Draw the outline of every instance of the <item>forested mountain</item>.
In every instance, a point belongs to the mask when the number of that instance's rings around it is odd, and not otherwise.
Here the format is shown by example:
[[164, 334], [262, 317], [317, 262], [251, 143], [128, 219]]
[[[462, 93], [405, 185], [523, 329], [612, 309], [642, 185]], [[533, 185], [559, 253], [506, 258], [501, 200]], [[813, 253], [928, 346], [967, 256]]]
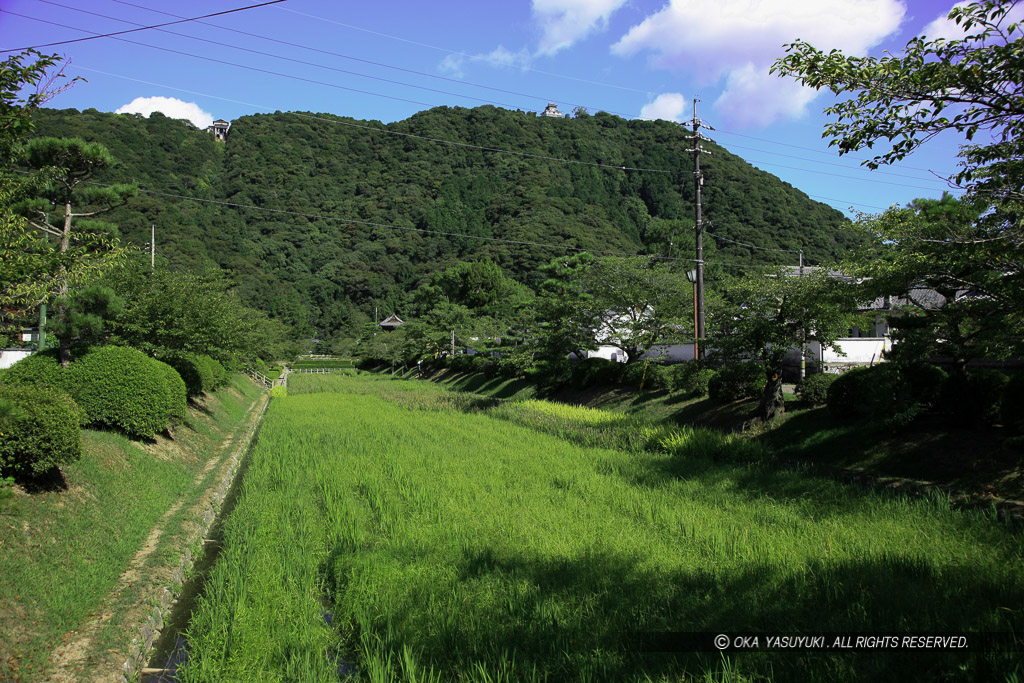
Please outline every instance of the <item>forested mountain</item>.
[[[410, 293], [433, 274], [460, 261], [490, 258], [522, 283], [538, 284], [538, 267], [566, 251], [561, 246], [616, 252], [692, 256], [693, 194], [692, 142], [685, 128], [665, 121], [630, 121], [604, 113], [560, 119], [487, 106], [476, 108], [435, 108], [389, 125], [321, 114], [281, 113], [247, 116], [234, 121], [225, 144], [185, 122], [154, 114], [151, 118], [72, 110], [40, 110], [35, 119], [38, 136], [80, 137], [105, 144], [120, 163], [96, 178], [96, 182], [137, 182], [143, 193], [110, 216], [127, 242], [147, 243], [150, 225], [156, 225], [157, 250], [177, 265], [228, 269], [245, 300], [305, 331], [329, 335], [364, 322], [374, 309], [401, 314]], [[709, 223], [705, 257], [712, 263], [795, 262], [795, 254], [750, 249], [714, 236], [767, 248], [802, 249], [809, 264], [835, 257], [854, 241], [843, 215], [709, 141], [704, 144], [712, 154], [702, 156], [704, 215]], [[459, 142], [466, 146], [445, 145], [429, 138]], [[517, 154], [486, 150], [480, 147], [514, 150]]]

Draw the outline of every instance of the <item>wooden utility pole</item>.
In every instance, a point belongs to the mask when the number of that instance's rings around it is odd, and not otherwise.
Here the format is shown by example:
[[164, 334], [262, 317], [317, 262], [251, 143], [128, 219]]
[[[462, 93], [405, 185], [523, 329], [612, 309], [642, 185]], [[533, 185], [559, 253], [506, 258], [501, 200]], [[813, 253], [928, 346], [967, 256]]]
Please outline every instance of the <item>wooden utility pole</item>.
[[[802, 381], [806, 376], [806, 332], [804, 332], [801, 342], [800, 355], [800, 367], [799, 380]], [[803, 250], [799, 249], [799, 277], [804, 278]]]
[[[693, 104], [693, 116], [692, 123], [694, 163], [695, 209], [695, 231], [696, 265], [695, 292], [696, 300], [695, 308], [696, 324], [696, 336], [698, 340], [705, 338], [704, 287], [703, 231], [702, 206], [702, 193], [703, 177], [700, 167], [700, 156], [702, 152], [710, 154], [707, 150], [702, 149], [700, 143], [702, 139], [707, 140], [700, 132], [701, 127], [714, 130], [709, 126], [703, 124], [697, 115], [697, 104], [700, 100], [694, 97]], [[698, 350], [695, 344], [695, 357], [699, 359]]]

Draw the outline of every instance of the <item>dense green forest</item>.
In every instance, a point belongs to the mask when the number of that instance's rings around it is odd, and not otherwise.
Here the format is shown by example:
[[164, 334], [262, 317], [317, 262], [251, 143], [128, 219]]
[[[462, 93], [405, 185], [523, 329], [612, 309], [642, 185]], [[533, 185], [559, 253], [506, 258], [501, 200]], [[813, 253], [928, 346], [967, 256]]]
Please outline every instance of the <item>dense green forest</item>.
[[[234, 121], [225, 144], [185, 122], [162, 116], [114, 115], [93, 110], [39, 110], [34, 118], [37, 136], [79, 137], [105, 144], [119, 163], [94, 178], [99, 183], [137, 182], [141, 195], [109, 215], [126, 243], [143, 245], [155, 224], [157, 251], [178, 267], [225, 269], [244, 300], [306, 333], [330, 336], [355, 329], [379, 311], [403, 313], [415, 288], [459, 261], [490, 259], [518, 281], [535, 287], [542, 279], [539, 268], [570, 247], [612, 252], [692, 257], [693, 191], [692, 141], [684, 127], [664, 121], [630, 121], [604, 113], [560, 119], [487, 106], [476, 108], [435, 108], [388, 125], [322, 114], [286, 113], [247, 116]], [[710, 263], [794, 263], [797, 255], [749, 248], [735, 241], [766, 248], [803, 250], [808, 264], [836, 258], [857, 239], [841, 214], [711, 142], [705, 142], [703, 198], [707, 224], [706, 257]], [[486, 150], [479, 147], [516, 150], [518, 155]], [[460, 142], [465, 146], [443, 144], [427, 138]]]

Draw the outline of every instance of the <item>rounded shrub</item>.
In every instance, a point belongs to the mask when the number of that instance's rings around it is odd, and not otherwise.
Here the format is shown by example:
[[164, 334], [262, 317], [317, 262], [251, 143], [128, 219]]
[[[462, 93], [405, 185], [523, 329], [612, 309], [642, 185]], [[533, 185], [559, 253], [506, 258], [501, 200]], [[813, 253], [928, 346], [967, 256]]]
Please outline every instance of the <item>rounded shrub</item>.
[[193, 354], [182, 353], [166, 356], [159, 359], [175, 369], [185, 384], [187, 397], [191, 398], [203, 395], [203, 374], [205, 366], [199, 363]]
[[897, 366], [885, 366], [891, 368], [897, 368], [900, 380], [909, 390], [912, 400], [923, 403], [929, 406], [935, 405], [939, 401], [948, 380], [948, 373], [942, 369], [930, 363], [916, 362]]
[[755, 362], [737, 363], [723, 367], [708, 383], [708, 393], [713, 402], [721, 404], [747, 398], [754, 398], [760, 396], [763, 392], [767, 383], [765, 367], [762, 363]]
[[194, 357], [194, 361], [199, 369], [202, 387], [203, 392], [213, 391], [223, 386], [227, 383], [227, 373], [223, 366], [215, 359], [207, 355], [197, 353]]
[[829, 411], [833, 416], [842, 418], [866, 415], [866, 402], [870, 401], [875, 377], [879, 373], [873, 372], [875, 368], [854, 368], [838, 376], [830, 385], [827, 390], [827, 404]]
[[527, 373], [527, 377], [537, 384], [538, 392], [542, 395], [549, 395], [570, 384], [575, 364], [567, 359], [560, 359], [556, 360], [546, 360], [538, 361]]
[[169, 418], [178, 423], [184, 422], [187, 414], [187, 389], [184, 381], [180, 374], [170, 365], [158, 360], [153, 360], [164, 377], [166, 388], [167, 404], [166, 408]]
[[618, 383], [623, 377], [623, 370], [620, 363], [602, 358], [586, 358], [581, 360], [572, 367], [571, 374], [571, 383], [573, 387], [582, 389], [593, 386]]
[[702, 368], [698, 362], [689, 361], [671, 366], [671, 372], [673, 376], [673, 389], [692, 395], [707, 395], [709, 382], [717, 372], [709, 368]]
[[43, 350], [20, 360], [4, 371], [2, 377], [2, 383], [9, 384], [40, 386], [61, 389], [65, 387], [66, 377], [58, 359], [56, 350]]
[[170, 402], [166, 377], [157, 362], [135, 349], [115, 346], [104, 346], [93, 350], [71, 364], [67, 371], [69, 392], [85, 413], [89, 424], [120, 429], [130, 436], [138, 438], [151, 438], [168, 427]]
[[639, 362], [627, 364], [623, 373], [622, 382], [638, 389], [642, 388], [647, 391], [654, 391], [670, 389], [674, 386], [675, 379], [670, 367], [658, 363], [637, 361]]
[[710, 383], [717, 374], [717, 371], [709, 368], [703, 368], [693, 373], [685, 385], [681, 387], [692, 394], [702, 396], [708, 394]]
[[519, 351], [513, 351], [513, 352], [497, 360], [499, 374], [504, 377], [511, 378], [515, 378], [524, 377], [534, 365], [533, 354], [529, 352]]
[[831, 413], [837, 417], [858, 417], [879, 420], [891, 426], [905, 425], [924, 412], [932, 405], [937, 387], [944, 386], [944, 373], [923, 367], [901, 366], [891, 363], [884, 363], [875, 366], [850, 370], [837, 378], [828, 389], [827, 404]]
[[810, 405], [820, 406], [827, 404], [828, 394], [828, 390], [831, 384], [837, 379], [838, 375], [821, 373], [806, 376], [796, 387], [795, 391], [798, 397], [804, 402]]
[[82, 451], [79, 428], [85, 416], [72, 398], [62, 391], [42, 386], [7, 385], [0, 387], [0, 469], [4, 474], [23, 475], [42, 473], [55, 466], [66, 465], [80, 458]]

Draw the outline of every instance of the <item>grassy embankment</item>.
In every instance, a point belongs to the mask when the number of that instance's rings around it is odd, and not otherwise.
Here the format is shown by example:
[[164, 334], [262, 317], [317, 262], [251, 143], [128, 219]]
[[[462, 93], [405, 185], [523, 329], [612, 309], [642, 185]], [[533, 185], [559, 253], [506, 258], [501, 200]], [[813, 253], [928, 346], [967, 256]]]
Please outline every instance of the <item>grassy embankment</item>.
[[[742, 438], [704, 430], [653, 428], [638, 436], [630, 415], [529, 401], [499, 404], [422, 383], [386, 381], [373, 377], [292, 377], [289, 397], [272, 402], [237, 505], [225, 531], [224, 549], [189, 629], [191, 660], [182, 680], [336, 680], [338, 669], [356, 668], [362, 680], [777, 680], [998, 680], [1023, 673], [1015, 655], [886, 652], [820, 653], [677, 653], [676, 657], [639, 652], [627, 635], [636, 631], [995, 631], [1024, 628], [1024, 571], [1021, 536], [981, 513], [955, 511], [941, 498], [909, 500], [759, 464], [762, 448]], [[619, 444], [619, 450], [594, 447], [595, 442]]]
[[[62, 470], [62, 477], [38, 483], [30, 491], [18, 486], [0, 501], [0, 680], [34, 680], [46, 669], [69, 667], [94, 675], [101, 659], [112, 674], [126, 658], [130, 639], [137, 634], [152, 594], [168, 584], [171, 570], [177, 566], [187, 534], [195, 525], [193, 505], [216, 483], [220, 464], [230, 455], [235, 440], [244, 437], [247, 416], [263, 392], [245, 377], [236, 374], [231, 383], [189, 410], [187, 421], [174, 429], [173, 439], [162, 437], [151, 443], [134, 442], [121, 434], [83, 429], [83, 458]], [[138, 578], [121, 585], [125, 572], [135, 559], [139, 564], [130, 568]], [[159, 522], [159, 533], [150, 533]]]

